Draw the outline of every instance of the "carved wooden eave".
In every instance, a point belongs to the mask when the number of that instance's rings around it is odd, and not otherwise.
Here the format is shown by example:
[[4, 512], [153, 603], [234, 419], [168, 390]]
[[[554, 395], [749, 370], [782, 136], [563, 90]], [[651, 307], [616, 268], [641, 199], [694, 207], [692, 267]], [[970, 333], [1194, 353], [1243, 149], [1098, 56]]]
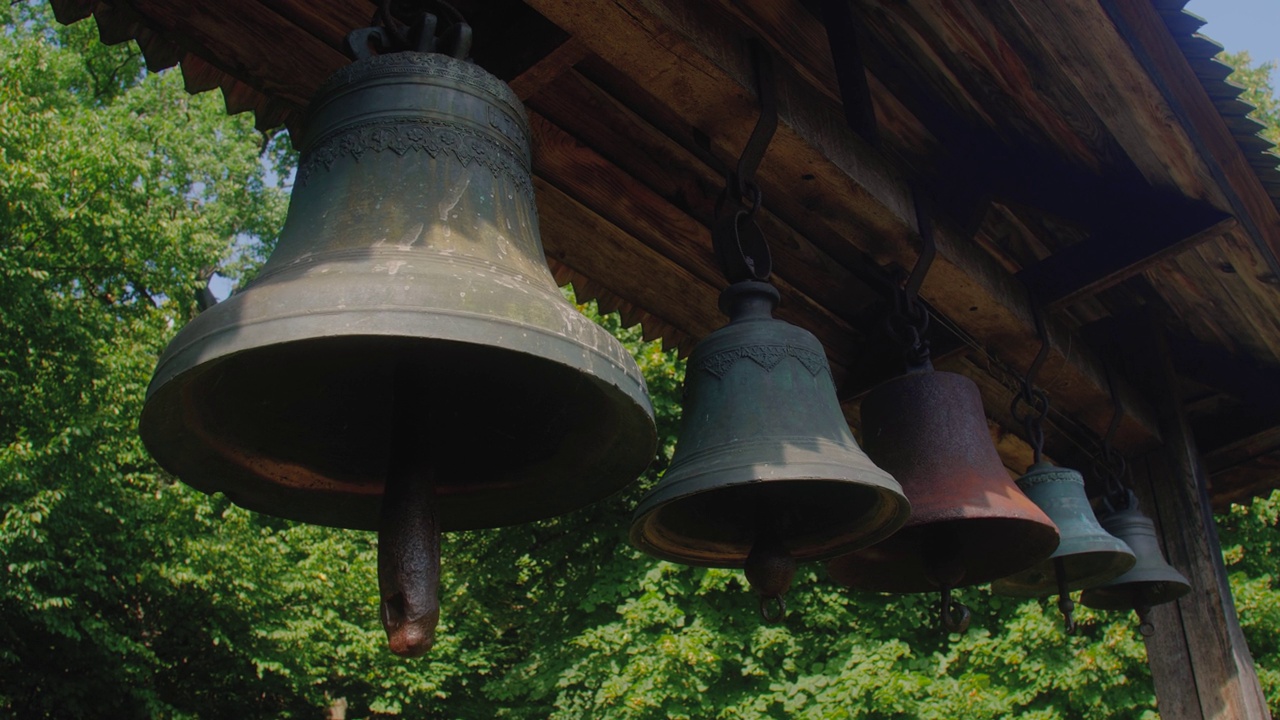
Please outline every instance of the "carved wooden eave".
[[[1059, 459], [1086, 465], [1114, 410], [1106, 359], [1117, 357], [1109, 319], [1143, 315], [1169, 325], [1187, 409], [1224, 501], [1280, 485], [1280, 417], [1241, 381], [1243, 366], [1272, 393], [1280, 372], [1280, 173], [1215, 55], [1219, 46], [1195, 34], [1200, 24], [1172, 0], [1002, 0], [994, 2], [851, 0], [526, 0], [456, 2], [476, 30], [476, 61], [511, 84], [530, 110], [542, 237], [556, 277], [683, 351], [722, 323], [715, 300], [724, 283], [712, 257], [709, 229], [717, 197], [759, 114], [744, 37], [759, 36], [777, 56], [780, 125], [758, 173], [764, 196], [761, 224], [773, 247], [783, 317], [813, 331], [825, 346], [852, 420], [860, 393], [888, 376], [874, 339], [883, 283], [913, 266], [921, 246], [916, 220], [917, 202], [926, 202], [935, 226], [938, 257], [920, 292], [934, 314], [939, 366], [977, 380], [1006, 465], [1018, 472], [1028, 464], [1028, 449], [1008, 410], [1018, 377], [1040, 349], [1026, 284], [1045, 306], [1052, 350], [1040, 381], [1054, 402], [1046, 448]], [[370, 24], [377, 6], [368, 0], [50, 0], [60, 22], [95, 18], [104, 42], [138, 41], [152, 70], [179, 65], [191, 93], [221, 88], [229, 112], [254, 111], [258, 128], [296, 127], [315, 88], [348, 60], [340, 49], [348, 31]], [[1115, 371], [1124, 415], [1114, 442], [1121, 453], [1140, 454], [1161, 442], [1151, 403]], [[848, 90], [864, 79], [869, 107]]]

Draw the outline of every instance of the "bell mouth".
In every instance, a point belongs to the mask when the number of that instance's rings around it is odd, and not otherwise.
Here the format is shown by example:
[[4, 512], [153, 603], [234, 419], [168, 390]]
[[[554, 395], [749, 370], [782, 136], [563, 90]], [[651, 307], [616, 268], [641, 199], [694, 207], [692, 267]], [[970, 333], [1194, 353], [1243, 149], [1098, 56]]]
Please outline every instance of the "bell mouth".
[[[815, 478], [764, 479], [718, 486], [714, 478], [701, 478], [698, 484], [710, 487], [703, 491], [667, 499], [650, 497], [638, 508], [630, 533], [632, 545], [657, 558], [695, 566], [741, 568], [759, 537], [771, 534], [796, 561], [822, 560], [876, 542], [892, 533], [905, 519], [910, 510], [904, 498], [894, 490], [853, 481]], [[797, 468], [793, 464], [787, 468], [795, 474]], [[728, 468], [726, 474], [742, 476]], [[833, 468], [823, 468], [828, 476]]]
[[[561, 514], [613, 493], [638, 476], [652, 457], [652, 429], [648, 406], [603, 377], [584, 373], [583, 368], [504, 348], [425, 338], [351, 335], [261, 345], [196, 365], [155, 387], [144, 408], [140, 430], [148, 449], [165, 468], [202, 492], [222, 492], [235, 503], [255, 511], [314, 524], [376, 530], [387, 463], [393, 402], [421, 408], [430, 429], [423, 443], [436, 457], [441, 524], [445, 531], [509, 525]], [[395, 365], [405, 364], [425, 379], [419, 392], [398, 394], [393, 381]]]
[[[1023, 570], [1047, 557], [1058, 543], [1058, 532], [1053, 526], [1032, 518], [971, 516], [913, 526], [909, 520], [907, 526], [880, 544], [828, 561], [828, 571], [837, 583], [862, 591], [898, 593], [922, 593], [940, 590], [946, 584], [956, 588], [984, 584]], [[942, 565], [949, 566], [952, 577], [942, 577], [937, 568]]]

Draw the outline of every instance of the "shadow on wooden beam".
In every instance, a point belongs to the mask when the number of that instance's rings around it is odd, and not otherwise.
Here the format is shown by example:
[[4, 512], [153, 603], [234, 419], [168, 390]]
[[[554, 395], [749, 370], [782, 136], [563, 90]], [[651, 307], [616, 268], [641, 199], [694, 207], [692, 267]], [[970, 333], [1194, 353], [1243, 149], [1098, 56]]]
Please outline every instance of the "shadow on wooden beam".
[[1042, 303], [1049, 308], [1062, 307], [1116, 285], [1137, 274], [1169, 255], [1185, 251], [1204, 241], [1221, 236], [1237, 227], [1236, 219], [1205, 204], [1179, 210], [1151, 208], [1153, 215], [1138, 227], [1112, 227], [1100, 229], [1088, 239], [1059, 251], [1019, 273], [1019, 278], [1031, 288]]

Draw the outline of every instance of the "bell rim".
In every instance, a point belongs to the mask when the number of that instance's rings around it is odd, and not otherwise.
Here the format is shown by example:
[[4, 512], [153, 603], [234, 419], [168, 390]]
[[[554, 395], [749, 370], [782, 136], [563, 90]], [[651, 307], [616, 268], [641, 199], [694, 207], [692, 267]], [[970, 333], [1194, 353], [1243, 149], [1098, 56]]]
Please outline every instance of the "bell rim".
[[[665, 498], [660, 501], [653, 499], [654, 490], [647, 494], [633, 515], [628, 536], [632, 545], [654, 558], [699, 567], [741, 568], [750, 550], [746, 548], [729, 562], [710, 557], [706, 552], [680, 552], [664, 550], [662, 544], [652, 542], [649, 538], [655, 534], [648, 532], [652, 523], [657, 521], [659, 513], [673, 505], [728, 488], [742, 488], [766, 484], [772, 486], [827, 483], [837, 490], [848, 489], [848, 494], [864, 496], [873, 493], [879, 501], [878, 523], [876, 529], [841, 545], [793, 554], [794, 559], [800, 562], [827, 560], [884, 540], [899, 529], [910, 513], [910, 502], [899, 492], [890, 487], [855, 482], [853, 478], [835, 478], [828, 475], [821, 477], [762, 478], [709, 487], [697, 492]], [[830, 467], [845, 467], [833, 463]]]
[[[1094, 610], [1116, 611], [1132, 610], [1143, 604], [1151, 606], [1173, 602], [1190, 594], [1192, 587], [1187, 579], [1174, 568], [1175, 577], [1163, 577], [1155, 579], [1143, 579], [1127, 580], [1085, 590], [1080, 597], [1080, 603]], [[1167, 585], [1169, 590], [1156, 595], [1151, 594], [1162, 585]], [[1124, 580], [1123, 576], [1117, 580]]]
[[[486, 314], [428, 308], [395, 308], [341, 309], [270, 316], [244, 326], [218, 322], [217, 312], [235, 317], [234, 302], [248, 293], [248, 289], [201, 314], [179, 332], [169, 346], [174, 348], [187, 330], [205, 318], [210, 329], [195, 328], [180, 348], [161, 357], [146, 395], [138, 428], [149, 454], [186, 484], [207, 493], [226, 492], [234, 483], [182, 468], [184, 443], [195, 443], [184, 436], [188, 429], [163, 427], [167, 419], [179, 413], [182, 392], [203, 374], [236, 357], [280, 346], [329, 341], [338, 342], [364, 338], [397, 339], [424, 348], [434, 345], [473, 346], [540, 359], [569, 372], [584, 374], [620, 414], [619, 423], [628, 430], [621, 449], [634, 448], [624, 457], [610, 457], [611, 468], [626, 467], [597, 482], [593, 477], [586, 495], [554, 505], [555, 511], [515, 514], [510, 519], [489, 523], [453, 523], [445, 512], [440, 515], [444, 530], [460, 530], [516, 524], [561, 515], [609, 497], [636, 480], [652, 461], [657, 442], [654, 415], [642, 374], [631, 355], [605, 330], [581, 315], [558, 294], [546, 293], [581, 318], [581, 327], [607, 347], [617, 342], [617, 357], [566, 335]], [[361, 529], [376, 529], [376, 513], [365, 512], [362, 519], [290, 513], [294, 489], [264, 479], [261, 494], [281, 499], [235, 503], [258, 512], [314, 524]], [[458, 321], [462, 328], [499, 325], [542, 336], [557, 353], [535, 354], [494, 342], [478, 342], [447, 322]], [[380, 330], [316, 335], [314, 325], [337, 314], [354, 321], [358, 315], [376, 315], [387, 321]], [[355, 502], [354, 497], [381, 496], [381, 488], [375, 493], [332, 492], [335, 504]], [[231, 332], [241, 341], [228, 347], [210, 343]]]
[[[1059, 589], [1053, 561], [1060, 557], [1064, 559], [1064, 566], [1069, 570], [1066, 584], [1068, 592], [1091, 589], [1110, 582], [1130, 571], [1136, 563], [1136, 556], [1125, 547], [1127, 552], [1116, 549], [1104, 549], [1080, 552], [1061, 553], [1061, 547], [1050, 558], [1030, 568], [992, 582], [992, 589], [995, 594], [1013, 597], [1044, 597], [1058, 594]], [[1105, 560], [1106, 564], [1087, 574], [1074, 574], [1077, 567], [1092, 567], [1095, 560]], [[1034, 574], [1047, 578], [1040, 582], [1031, 582], [1025, 578]]]
[[[1005, 549], [1016, 547], [1020, 550], [1031, 548], [1014, 572], [1020, 572], [1047, 558], [1058, 543], [1058, 534], [1055, 526], [1029, 518], [1002, 516], [981, 516], [956, 519], [913, 526], [912, 521], [882, 542], [861, 550], [831, 559], [827, 564], [828, 572], [839, 584], [857, 591], [899, 594], [912, 594], [938, 591], [942, 587], [927, 578], [924, 571], [917, 573], [885, 572], [885, 568], [900, 568], [903, 561], [895, 557], [874, 558], [875, 553], [890, 553], [918, 557], [917, 547], [926, 540], [925, 536], [946, 529], [943, 524], [984, 522], [999, 526], [1006, 538], [991, 545]], [[999, 572], [979, 567], [966, 570], [968, 574], [952, 587], [959, 588], [983, 585], [1010, 574], [1007, 569]], [[848, 580], [837, 577], [851, 573], [838, 569], [842, 565], [860, 567], [869, 572]], [[969, 526], [967, 530], [982, 529]], [[1019, 542], [1010, 542], [1015, 537]]]

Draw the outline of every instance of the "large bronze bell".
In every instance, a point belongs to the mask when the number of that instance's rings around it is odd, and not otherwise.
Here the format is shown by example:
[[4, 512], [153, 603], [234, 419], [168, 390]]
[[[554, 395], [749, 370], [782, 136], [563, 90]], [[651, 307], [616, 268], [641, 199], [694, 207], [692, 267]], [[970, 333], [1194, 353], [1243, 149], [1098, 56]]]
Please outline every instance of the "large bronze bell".
[[811, 333], [771, 316], [779, 295], [768, 283], [747, 280], [733, 284], [722, 294], [720, 305], [731, 321], [701, 341], [688, 361], [681, 431], [672, 463], [658, 485], [638, 505], [631, 529], [632, 544], [656, 557], [697, 566], [748, 567], [748, 577], [762, 595], [778, 597], [790, 581], [771, 583], [769, 575], [783, 574], [797, 561], [822, 559], [878, 541], [900, 527], [910, 510], [896, 480], [869, 460], [856, 443], [840, 410], [823, 347]]
[[1134, 553], [1125, 543], [1107, 532], [1097, 521], [1085, 491], [1084, 479], [1078, 472], [1042, 461], [1034, 465], [1017, 480], [1017, 486], [1059, 527], [1060, 543], [1049, 559], [1023, 571], [993, 582], [993, 590], [1001, 594], [1020, 596], [1045, 596], [1059, 591], [1064, 583], [1068, 591], [1098, 586], [1115, 578], [1132, 568], [1135, 562]]
[[1136, 555], [1136, 564], [1127, 572], [1104, 585], [1086, 590], [1081, 597], [1082, 604], [1092, 608], [1106, 610], [1122, 610], [1137, 609], [1141, 615], [1149, 607], [1174, 601], [1190, 592], [1191, 586], [1187, 578], [1166, 561], [1160, 547], [1153, 521], [1138, 509], [1138, 501], [1129, 491], [1126, 507], [1105, 511], [1099, 518], [1102, 527], [1129, 545]]
[[1058, 532], [1051, 520], [1013, 484], [990, 438], [978, 388], [971, 380], [955, 373], [935, 372], [928, 364], [873, 389], [862, 402], [863, 440], [869, 457], [899, 480], [912, 506], [911, 517], [900, 531], [879, 544], [829, 561], [828, 569], [835, 581], [858, 590], [909, 593], [937, 591], [983, 583], [1024, 570], [1046, 558], [1058, 544]]
[[[359, 60], [334, 74], [317, 93], [306, 120], [296, 184], [279, 245], [251, 285], [197, 317], [180, 332], [160, 359], [141, 418], [141, 435], [154, 458], [188, 484], [259, 512], [311, 523], [365, 529], [382, 527], [384, 618], [396, 652], [415, 654], [425, 649], [422, 627], [396, 641], [397, 617], [426, 618], [434, 601], [434, 572], [422, 568], [438, 551], [439, 531], [510, 525], [564, 513], [611, 494], [640, 475], [653, 456], [656, 430], [642, 375], [624, 347], [562, 297], [543, 258], [530, 171], [529, 127], [521, 102], [507, 86], [477, 66], [441, 53], [399, 52]], [[395, 588], [414, 584], [418, 599]], [[391, 482], [405, 484], [393, 494], [383, 495]]]
[[[358, 61], [337, 72], [319, 91], [306, 122], [296, 187], [278, 246], [254, 282], [185, 326], [160, 359], [141, 419], [141, 433], [151, 453], [169, 470], [200, 490], [219, 491], [250, 509], [309, 523], [375, 529], [387, 463], [392, 404], [418, 407], [431, 418], [428, 441], [444, 470], [436, 487], [444, 529], [466, 529], [513, 524], [563, 513], [608, 495], [637, 477], [652, 457], [656, 436], [645, 384], [634, 361], [619, 343], [562, 297], [543, 258], [530, 175], [529, 130], [523, 107], [511, 89], [482, 69], [444, 55], [404, 52]], [[412, 366], [421, 389], [408, 396], [391, 382], [397, 364]]]

